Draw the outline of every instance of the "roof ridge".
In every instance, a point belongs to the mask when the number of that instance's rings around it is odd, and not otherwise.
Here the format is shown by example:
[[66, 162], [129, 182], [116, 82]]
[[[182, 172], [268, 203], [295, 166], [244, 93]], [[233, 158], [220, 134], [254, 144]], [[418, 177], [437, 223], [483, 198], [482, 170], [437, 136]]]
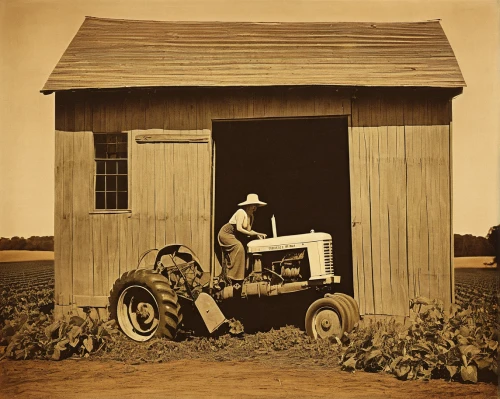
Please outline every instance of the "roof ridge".
[[423, 24], [431, 22], [441, 22], [439, 18], [435, 19], [415, 21], [249, 21], [247, 20], [243, 21], [233, 20], [229, 21], [213, 20], [162, 20], [140, 19], [113, 18], [105, 17], [85, 16], [85, 20], [92, 20], [120, 22], [143, 22], [166, 23], [173, 23], [177, 24], [190, 23], [209, 24], [213, 23], [228, 24], [233, 24], [237, 23], [246, 24], [259, 24], [263, 25], [284, 24], [328, 24], [382, 24], [386, 25], [405, 24]]

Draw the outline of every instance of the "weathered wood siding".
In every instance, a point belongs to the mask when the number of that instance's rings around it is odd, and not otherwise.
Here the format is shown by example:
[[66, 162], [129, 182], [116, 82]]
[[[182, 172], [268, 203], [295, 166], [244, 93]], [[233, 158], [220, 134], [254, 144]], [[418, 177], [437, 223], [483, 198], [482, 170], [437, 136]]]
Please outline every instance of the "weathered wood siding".
[[[212, 247], [211, 143], [174, 142], [138, 143], [134, 139], [139, 135], [191, 136], [208, 134], [215, 119], [350, 115], [349, 143], [350, 149], [351, 203], [354, 289], [362, 314], [408, 315], [409, 299], [421, 296], [442, 299], [446, 305], [452, 299], [450, 140], [451, 105], [449, 96], [417, 95], [409, 91], [405, 95], [383, 92], [373, 95], [368, 89], [351, 97], [352, 92], [325, 88], [262, 88], [258, 89], [199, 89], [89, 93], [58, 93], [56, 98], [55, 231], [56, 300], [58, 305], [104, 306], [112, 284], [122, 273], [136, 267], [139, 255], [148, 249], [175, 242], [192, 246], [198, 254], [205, 269], [210, 267]], [[94, 212], [94, 171], [93, 132], [129, 132], [129, 212]], [[154, 254], [145, 259], [151, 265]]]
[[362, 314], [408, 315], [410, 299], [422, 296], [441, 299], [447, 305], [452, 299], [451, 217], [450, 142], [451, 101], [447, 97], [415, 96], [397, 97], [389, 93], [385, 96], [361, 95], [353, 100], [350, 137], [351, 204], [354, 280], [355, 297], [359, 301]]
[[[55, 237], [56, 305], [104, 306], [112, 284], [123, 272], [136, 268], [139, 255], [148, 249], [161, 247], [167, 243], [177, 242], [192, 246], [206, 271], [210, 267], [212, 247], [211, 208], [211, 143], [136, 143], [135, 136], [147, 134], [185, 135], [204, 134], [203, 129], [211, 129], [213, 119], [346, 115], [351, 113], [351, 95], [332, 89], [268, 89], [171, 90], [87, 93], [56, 93]], [[129, 132], [129, 212], [94, 212], [94, 163], [93, 132]], [[146, 264], [153, 262], [154, 254], [145, 259]]]

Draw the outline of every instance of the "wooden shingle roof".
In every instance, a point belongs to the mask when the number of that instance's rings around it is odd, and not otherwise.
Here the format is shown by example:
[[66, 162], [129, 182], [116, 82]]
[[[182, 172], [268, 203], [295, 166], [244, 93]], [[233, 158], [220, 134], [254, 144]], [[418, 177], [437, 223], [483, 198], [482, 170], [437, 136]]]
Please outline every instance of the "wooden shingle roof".
[[173, 87], [194, 86], [211, 87], [234, 86], [276, 86], [291, 85], [413, 87], [464, 87], [465, 83], [456, 59], [439, 21], [400, 23], [254, 23], [228, 22], [171, 22], [118, 20], [87, 17], [47, 81], [42, 92], [77, 89], [140, 87]]

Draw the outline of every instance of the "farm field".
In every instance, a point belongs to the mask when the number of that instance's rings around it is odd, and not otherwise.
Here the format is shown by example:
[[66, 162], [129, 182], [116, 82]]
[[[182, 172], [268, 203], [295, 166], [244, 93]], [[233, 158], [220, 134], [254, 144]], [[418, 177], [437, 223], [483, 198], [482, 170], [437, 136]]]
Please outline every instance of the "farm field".
[[2, 250], [0, 253], [0, 263], [14, 262], [33, 261], [47, 261], [54, 260], [54, 251], [35, 251], [13, 250]]
[[[288, 327], [282, 330], [248, 335], [242, 338], [227, 338], [223, 336], [217, 339], [195, 338], [183, 342], [167, 343], [160, 339], [144, 344], [137, 344], [126, 339], [118, 339], [109, 351], [102, 351], [87, 358], [71, 358], [59, 362], [34, 360], [13, 361], [4, 359], [0, 363], [0, 398], [131, 398], [135, 397], [164, 398], [167, 391], [172, 398], [231, 398], [238, 397], [261, 398], [286, 398], [290, 397], [319, 398], [335, 397], [342, 398], [426, 398], [459, 397], [489, 398], [497, 397], [497, 386], [490, 383], [462, 384], [441, 379], [406, 381], [399, 380], [393, 375], [383, 373], [351, 372], [342, 371], [339, 362], [339, 354], [334, 345], [310, 343], [299, 329]], [[53, 261], [0, 263], [0, 293], [8, 290], [15, 298], [38, 303], [24, 304], [30, 312], [35, 310], [39, 304], [44, 305], [53, 287]], [[497, 298], [500, 286], [499, 274], [496, 268], [464, 268], [456, 271], [457, 304], [470, 302], [485, 294], [492, 303]], [[38, 294], [29, 294], [35, 290]]]
[[454, 258], [454, 265], [455, 269], [462, 268], [496, 268], [497, 264], [487, 265], [493, 262], [494, 257], [490, 256], [485, 257], [458, 257]]

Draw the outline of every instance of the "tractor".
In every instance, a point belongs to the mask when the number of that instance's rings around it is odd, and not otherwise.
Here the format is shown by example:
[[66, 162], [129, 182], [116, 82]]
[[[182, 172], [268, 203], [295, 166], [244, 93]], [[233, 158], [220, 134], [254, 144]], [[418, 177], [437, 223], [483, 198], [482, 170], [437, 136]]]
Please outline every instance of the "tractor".
[[340, 276], [335, 274], [331, 235], [312, 231], [310, 233], [268, 238], [251, 241], [247, 244], [247, 275], [243, 282], [232, 281], [226, 274], [224, 251], [222, 255], [222, 270], [217, 276], [213, 267], [209, 272], [204, 272], [194, 251], [182, 244], [168, 245], [157, 251], [153, 268], [139, 268], [124, 273], [114, 284], [109, 297], [109, 317], [115, 319], [123, 332], [134, 341], [146, 341], [156, 336], [174, 340], [180, 328], [186, 325], [192, 325], [195, 319], [206, 328], [205, 332], [212, 334], [230, 322], [220, 308], [232, 310], [237, 320], [242, 303], [246, 303], [250, 310], [260, 302], [271, 304], [281, 298], [285, 303], [300, 302], [305, 312], [301, 315], [307, 334], [316, 339], [324, 339], [332, 337], [341, 337], [344, 332], [349, 332], [359, 320], [359, 309], [355, 299], [345, 294], [335, 292], [335, 287], [340, 281]]

